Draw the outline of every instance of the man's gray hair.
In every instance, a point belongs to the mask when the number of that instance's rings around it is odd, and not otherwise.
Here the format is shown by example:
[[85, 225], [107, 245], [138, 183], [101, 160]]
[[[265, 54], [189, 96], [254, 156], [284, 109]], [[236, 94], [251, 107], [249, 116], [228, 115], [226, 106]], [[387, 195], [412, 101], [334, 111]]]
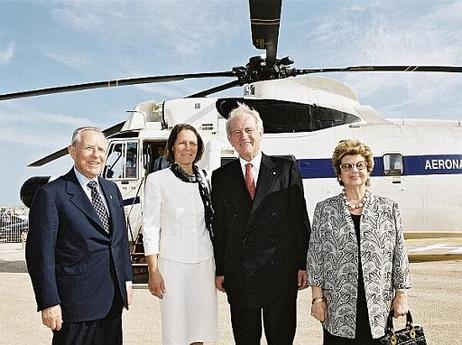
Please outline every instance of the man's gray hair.
[[226, 123], [226, 128], [227, 136], [229, 137], [231, 136], [230, 123], [233, 119], [239, 116], [244, 114], [248, 114], [250, 115], [255, 119], [256, 123], [256, 130], [263, 133], [263, 122], [258, 112], [245, 104], [237, 102], [238, 106], [231, 111]]
[[101, 129], [97, 127], [91, 126], [83, 126], [85, 127], [80, 127], [75, 130], [74, 131], [72, 137], [71, 144], [74, 146], [79, 142], [81, 141], [81, 134], [86, 131], [89, 130], [97, 132], [105, 136]]

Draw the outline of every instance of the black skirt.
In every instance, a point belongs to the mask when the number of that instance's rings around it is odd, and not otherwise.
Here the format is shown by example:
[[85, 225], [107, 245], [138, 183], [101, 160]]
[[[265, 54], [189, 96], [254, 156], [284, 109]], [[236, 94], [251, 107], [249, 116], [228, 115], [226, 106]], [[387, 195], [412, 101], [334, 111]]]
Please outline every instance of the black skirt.
[[[358, 292], [357, 301], [356, 324], [356, 331], [354, 339], [332, 335], [327, 330], [323, 329], [323, 345], [372, 345], [376, 343], [372, 337], [371, 332], [366, 299], [362, 267], [359, 254], [358, 271]], [[359, 246], [360, 240], [360, 215], [355, 215], [351, 214], [354, 223], [358, 246], [358, 253], [360, 250]]]

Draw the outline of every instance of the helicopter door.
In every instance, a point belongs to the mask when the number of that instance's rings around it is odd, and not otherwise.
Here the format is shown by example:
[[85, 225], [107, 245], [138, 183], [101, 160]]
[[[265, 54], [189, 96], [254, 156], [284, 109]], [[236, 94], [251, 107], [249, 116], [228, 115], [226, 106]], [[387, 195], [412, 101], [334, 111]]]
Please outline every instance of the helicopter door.
[[129, 238], [133, 241], [136, 237], [141, 223], [141, 209], [140, 205], [141, 195], [141, 191], [140, 166], [138, 150], [138, 141], [133, 140], [113, 140], [109, 145], [106, 165], [103, 173], [103, 177], [116, 183], [123, 198], [129, 234]]
[[144, 141], [143, 146], [143, 167], [146, 173], [146, 175], [150, 173], [155, 171], [164, 169], [170, 166], [170, 164], [167, 160], [166, 155], [166, 147], [167, 141]]

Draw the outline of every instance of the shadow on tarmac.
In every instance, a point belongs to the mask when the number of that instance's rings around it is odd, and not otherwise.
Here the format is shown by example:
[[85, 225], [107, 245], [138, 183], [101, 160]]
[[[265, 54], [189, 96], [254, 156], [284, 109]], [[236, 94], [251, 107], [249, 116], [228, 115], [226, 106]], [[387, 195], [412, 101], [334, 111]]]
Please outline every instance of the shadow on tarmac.
[[10, 261], [6, 261], [0, 258], [0, 273], [27, 273], [27, 269], [24, 260]]

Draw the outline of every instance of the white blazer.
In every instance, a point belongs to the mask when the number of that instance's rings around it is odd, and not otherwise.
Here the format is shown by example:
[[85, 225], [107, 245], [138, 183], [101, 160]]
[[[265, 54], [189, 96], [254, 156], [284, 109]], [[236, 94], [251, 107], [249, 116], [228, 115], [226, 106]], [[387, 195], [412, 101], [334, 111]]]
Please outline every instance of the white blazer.
[[205, 224], [204, 207], [199, 192], [198, 184], [184, 182], [177, 178], [169, 168], [151, 173], [147, 178], [144, 197], [143, 228], [143, 241], [146, 256], [158, 254], [164, 258], [183, 263], [197, 263], [210, 259], [213, 255], [213, 246]]

